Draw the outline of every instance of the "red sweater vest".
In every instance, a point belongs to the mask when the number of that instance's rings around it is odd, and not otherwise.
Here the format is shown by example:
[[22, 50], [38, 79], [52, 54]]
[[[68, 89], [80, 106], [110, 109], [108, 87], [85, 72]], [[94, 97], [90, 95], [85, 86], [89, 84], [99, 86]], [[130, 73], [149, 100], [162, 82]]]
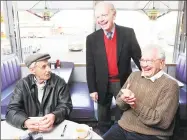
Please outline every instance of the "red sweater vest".
[[[117, 47], [116, 43], [117, 45], [116, 40], [116, 31], [115, 31], [112, 39], [110, 41], [104, 33], [104, 40], [106, 52], [108, 64], [109, 77], [113, 77], [118, 75], [117, 59]], [[115, 80], [109, 80], [112, 81], [117, 81]]]

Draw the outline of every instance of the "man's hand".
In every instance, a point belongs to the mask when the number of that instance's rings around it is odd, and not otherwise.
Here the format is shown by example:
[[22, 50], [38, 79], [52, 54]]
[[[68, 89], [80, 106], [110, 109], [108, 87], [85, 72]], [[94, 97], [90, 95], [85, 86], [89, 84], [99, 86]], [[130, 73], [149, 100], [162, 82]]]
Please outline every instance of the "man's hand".
[[98, 93], [96, 92], [94, 92], [90, 94], [90, 96], [94, 102], [97, 102], [98, 98]]
[[28, 128], [28, 130], [32, 131], [30, 132], [35, 132], [39, 130], [39, 120], [33, 119], [28, 119], [24, 122], [24, 127], [27, 128]]
[[52, 130], [55, 119], [55, 115], [51, 113], [52, 114], [48, 114], [44, 116], [42, 120], [40, 120], [39, 125], [39, 132], [47, 132], [51, 130]]
[[136, 98], [135, 99], [135, 95], [130, 89], [129, 91], [130, 85], [129, 83], [125, 89], [121, 89], [121, 90], [123, 94], [121, 95], [121, 99], [128, 104], [132, 106], [130, 107], [134, 107]]

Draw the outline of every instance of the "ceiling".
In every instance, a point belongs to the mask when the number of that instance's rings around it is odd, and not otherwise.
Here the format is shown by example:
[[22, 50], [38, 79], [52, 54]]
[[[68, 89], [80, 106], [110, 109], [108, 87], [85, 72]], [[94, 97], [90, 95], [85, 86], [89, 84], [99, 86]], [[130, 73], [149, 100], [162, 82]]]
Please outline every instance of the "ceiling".
[[[68, 9], [92, 9], [94, 4], [94, 2], [92, 1], [47, 1], [46, 4], [48, 8], [53, 9], [61, 9], [59, 10]], [[127, 10], [131, 10], [142, 9], [144, 8], [146, 4], [149, 4], [145, 7], [148, 9], [152, 9], [153, 5], [153, 1], [109, 1], [113, 3], [116, 8], [116, 9], [123, 10], [123, 9]], [[45, 1], [13, 1], [18, 4], [17, 5], [18, 10], [27, 10], [33, 7], [34, 6], [33, 10], [38, 9], [44, 9], [45, 5]], [[178, 1], [154, 1], [155, 8], [162, 9], [167, 9], [167, 6], [169, 6], [170, 9], [178, 10]], [[37, 4], [36, 5], [36, 6], [33, 5]]]
[[[18, 10], [27, 10], [34, 6], [33, 10], [34, 9], [44, 9], [45, 5], [46, 2], [47, 7], [50, 9], [62, 9], [60, 10], [67, 9], [76, 9], [83, 8], [83, 9], [87, 8], [91, 9], [93, 6], [93, 1], [46, 1], [48, 2], [42, 1], [17, 1], [17, 6]], [[34, 4], [39, 3], [36, 5]]]

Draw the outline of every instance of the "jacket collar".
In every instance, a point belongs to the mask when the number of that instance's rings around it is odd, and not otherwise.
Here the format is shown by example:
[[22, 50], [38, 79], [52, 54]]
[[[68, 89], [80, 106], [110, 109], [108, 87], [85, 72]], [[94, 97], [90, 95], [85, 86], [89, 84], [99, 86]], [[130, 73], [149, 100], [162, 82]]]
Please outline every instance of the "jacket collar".
[[42, 81], [44, 82], [42, 84], [38, 83], [37, 79], [34, 75], [34, 80], [37, 86], [45, 86], [46, 85], [46, 81]]
[[[31, 78], [29, 78], [31, 83], [30, 86], [32, 87], [36, 85], [37, 85], [37, 81], [35, 75], [31, 74], [30, 75], [29, 77]], [[51, 86], [49, 85], [53, 86], [51, 82], [52, 81], [53, 73], [51, 73], [51, 75], [50, 80], [49, 78], [46, 82], [45, 80], [45, 86]]]

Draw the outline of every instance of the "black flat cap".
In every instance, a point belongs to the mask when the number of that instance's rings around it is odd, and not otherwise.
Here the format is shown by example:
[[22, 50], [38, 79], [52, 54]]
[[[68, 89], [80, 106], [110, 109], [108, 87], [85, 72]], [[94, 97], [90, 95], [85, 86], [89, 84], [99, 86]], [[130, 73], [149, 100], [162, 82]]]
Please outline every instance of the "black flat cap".
[[35, 53], [29, 56], [25, 59], [25, 64], [28, 68], [33, 62], [36, 62], [50, 59], [52, 57], [48, 54]]

